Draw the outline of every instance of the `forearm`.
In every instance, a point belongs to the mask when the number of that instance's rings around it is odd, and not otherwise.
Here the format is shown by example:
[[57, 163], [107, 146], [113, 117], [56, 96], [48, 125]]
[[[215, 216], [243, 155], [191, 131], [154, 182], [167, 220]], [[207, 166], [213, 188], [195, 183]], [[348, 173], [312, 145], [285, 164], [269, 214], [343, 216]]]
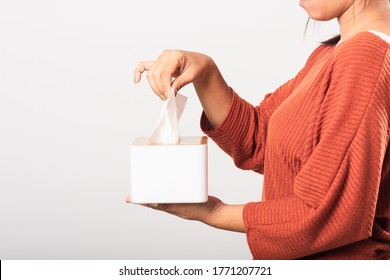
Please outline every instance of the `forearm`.
[[[169, 213], [188, 220], [196, 220], [217, 228], [233, 231], [241, 232], [245, 232], [243, 217], [243, 213], [244, 205], [229, 205], [225, 204], [219, 199], [210, 195], [208, 201], [204, 203], [177, 203], [167, 204], [163, 203], [159, 204], [142, 204], [144, 206]], [[132, 201], [129, 196], [126, 200], [128, 203]]]
[[205, 223], [216, 228], [232, 231], [239, 232], [245, 232], [245, 228], [243, 218], [243, 213], [244, 205], [230, 205], [221, 203], [220, 205], [216, 206], [205, 221]]
[[194, 82], [193, 84], [204, 111], [210, 123], [214, 128], [221, 124], [222, 124], [228, 113], [232, 102], [232, 95], [231, 90], [223, 78], [215, 63], [211, 59], [207, 78]]

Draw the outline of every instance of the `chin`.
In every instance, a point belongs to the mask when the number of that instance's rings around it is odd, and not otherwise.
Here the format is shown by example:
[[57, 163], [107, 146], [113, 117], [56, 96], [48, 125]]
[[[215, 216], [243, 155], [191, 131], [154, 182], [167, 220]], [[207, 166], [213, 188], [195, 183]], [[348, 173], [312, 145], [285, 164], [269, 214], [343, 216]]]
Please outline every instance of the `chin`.
[[313, 2], [306, 0], [301, 0], [300, 2], [300, 6], [305, 10], [310, 18], [317, 21], [328, 21], [336, 18], [340, 16], [348, 7], [349, 6], [345, 6], [343, 3], [337, 2], [336, 3], [330, 2], [326, 2], [316, 3], [314, 0]]
[[306, 8], [304, 7], [305, 10], [310, 18], [317, 21], [327, 21], [331, 20], [338, 17], [336, 16], [338, 15], [330, 15], [329, 13], [325, 13], [322, 11], [320, 11], [312, 9]]
[[309, 14], [308, 12], [308, 16], [312, 19], [316, 21], [329, 21], [337, 17], [335, 16], [329, 16], [318, 14]]

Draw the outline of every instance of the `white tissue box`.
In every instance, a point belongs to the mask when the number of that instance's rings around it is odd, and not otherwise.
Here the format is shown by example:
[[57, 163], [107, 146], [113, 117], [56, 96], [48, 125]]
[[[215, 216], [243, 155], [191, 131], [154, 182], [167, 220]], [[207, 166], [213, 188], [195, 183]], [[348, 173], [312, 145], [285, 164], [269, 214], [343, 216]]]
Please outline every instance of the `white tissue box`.
[[173, 145], [158, 145], [149, 143], [149, 138], [136, 138], [130, 147], [130, 169], [131, 201], [135, 203], [199, 203], [206, 202], [208, 198], [208, 158], [207, 154], [208, 148], [207, 141], [207, 137], [180, 137], [180, 143]]

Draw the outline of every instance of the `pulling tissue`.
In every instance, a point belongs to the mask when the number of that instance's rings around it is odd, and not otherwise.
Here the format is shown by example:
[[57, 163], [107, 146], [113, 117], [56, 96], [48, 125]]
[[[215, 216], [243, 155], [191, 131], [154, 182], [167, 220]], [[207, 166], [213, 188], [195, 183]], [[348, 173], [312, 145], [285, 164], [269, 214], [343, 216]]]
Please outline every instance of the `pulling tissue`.
[[207, 137], [203, 136], [188, 136], [180, 137], [178, 122], [184, 110], [187, 100], [185, 96], [171, 92], [166, 101], [164, 101], [160, 116], [152, 132], [150, 137], [140, 137], [135, 139], [130, 147], [130, 169], [131, 199], [133, 203], [201, 203], [207, 201], [208, 197], [208, 153]]
[[160, 116], [154, 129], [150, 137], [150, 143], [155, 144], [167, 145], [179, 143], [180, 138], [179, 127], [178, 122], [186, 106], [187, 98], [179, 93], [175, 96], [174, 92], [171, 92], [168, 98], [163, 104]]

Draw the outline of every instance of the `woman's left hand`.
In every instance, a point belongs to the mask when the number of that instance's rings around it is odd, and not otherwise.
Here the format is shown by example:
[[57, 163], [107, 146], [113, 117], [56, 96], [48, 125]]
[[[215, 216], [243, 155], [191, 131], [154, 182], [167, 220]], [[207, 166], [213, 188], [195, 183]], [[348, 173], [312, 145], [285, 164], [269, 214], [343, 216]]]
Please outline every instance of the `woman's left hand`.
[[[241, 232], [245, 232], [245, 230], [242, 215], [244, 205], [229, 205], [224, 203], [219, 199], [213, 196], [209, 196], [207, 202], [203, 203], [171, 203], [149, 204], [140, 204], [140, 205], [157, 210], [163, 211], [181, 218], [191, 220], [196, 220], [217, 228]], [[126, 202], [131, 204], [131, 198], [127, 196]]]
[[[224, 203], [221, 200], [213, 196], [209, 196], [208, 201], [204, 203], [174, 203], [170, 204], [166, 203], [156, 204], [139, 204], [147, 207], [157, 210], [163, 211], [181, 218], [191, 220], [197, 220], [209, 224], [208, 222], [211, 218], [216, 209]], [[131, 198], [127, 196], [126, 202], [131, 203]]]

